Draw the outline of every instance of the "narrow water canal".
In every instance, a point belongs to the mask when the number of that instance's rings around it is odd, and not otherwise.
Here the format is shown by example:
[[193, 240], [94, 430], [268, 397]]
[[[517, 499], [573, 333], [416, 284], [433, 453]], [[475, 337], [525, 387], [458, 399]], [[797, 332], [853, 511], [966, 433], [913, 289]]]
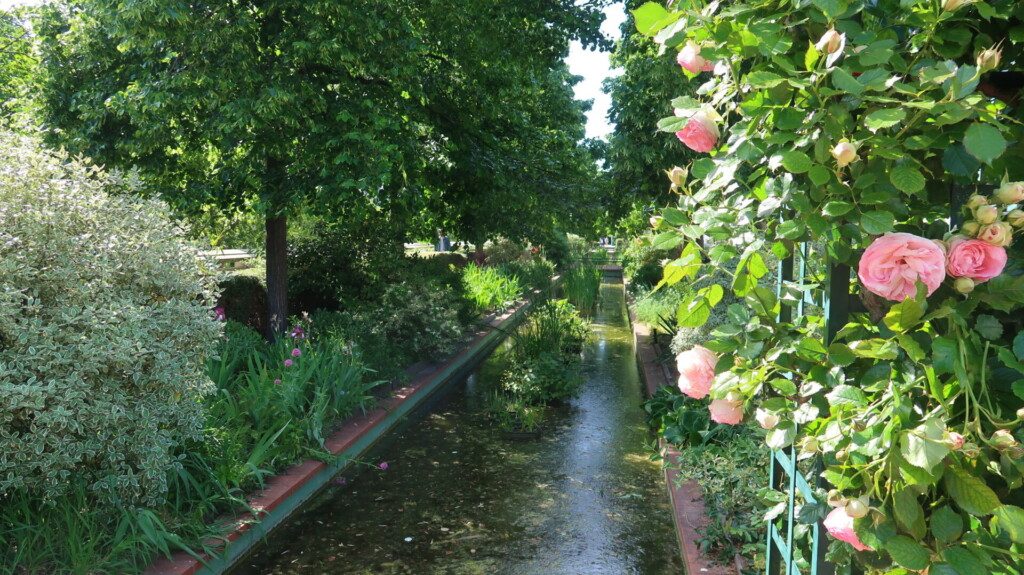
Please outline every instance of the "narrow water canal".
[[602, 283], [600, 303], [593, 318], [594, 334], [584, 351], [585, 384], [579, 396], [554, 412], [541, 439], [508, 440], [482, 413], [486, 390], [499, 376], [507, 355], [501, 347], [471, 376], [455, 387], [424, 416], [396, 434], [373, 457], [373, 462], [387, 461], [387, 471], [367, 471], [322, 495], [305, 514], [273, 535], [269, 544], [242, 564], [236, 573], [255, 574], [575, 575], [665, 575], [683, 573], [659, 464], [649, 462], [644, 445], [648, 438], [640, 406], [641, 392], [621, 283]]

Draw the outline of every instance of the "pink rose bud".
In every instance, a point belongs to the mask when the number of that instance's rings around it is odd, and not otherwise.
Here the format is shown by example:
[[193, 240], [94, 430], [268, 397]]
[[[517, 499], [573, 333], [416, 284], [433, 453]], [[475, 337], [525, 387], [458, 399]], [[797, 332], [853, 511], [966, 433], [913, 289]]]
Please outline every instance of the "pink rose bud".
[[291, 367], [294, 363], [292, 359], [286, 359], [284, 362], [284, 366], [287, 367]]
[[742, 402], [736, 402], [725, 399], [719, 399], [711, 401], [709, 408], [711, 419], [717, 423], [729, 425], [735, 425], [741, 422], [743, 417]]
[[385, 471], [389, 469], [389, 464], [386, 462], [381, 462], [378, 466], [380, 470], [381, 470]]
[[980, 224], [984, 225], [993, 223], [999, 219], [999, 208], [994, 205], [985, 205], [978, 207], [975, 211], [975, 218]]
[[851, 499], [845, 506], [846, 514], [855, 519], [863, 517], [867, 515], [869, 508], [865, 502], [859, 499]]
[[302, 352], [299, 348], [294, 348], [291, 352], [292, 357], [297, 357], [301, 356]]
[[970, 220], [965, 222], [962, 226], [961, 230], [967, 235], [973, 237], [977, 235], [980, 230], [980, 224], [974, 220]]
[[707, 71], [713, 71], [714, 65], [700, 55], [701, 47], [688, 39], [687, 43], [677, 56], [677, 62], [681, 67], [694, 74]]
[[1009, 246], [1012, 242], [1013, 229], [1007, 222], [996, 222], [982, 226], [978, 234], [978, 239], [993, 245], [1004, 247]]
[[831, 511], [825, 519], [823, 524], [829, 534], [834, 538], [849, 544], [859, 551], [871, 550], [871, 548], [861, 542], [854, 529], [854, 518], [849, 515], [845, 507], [837, 507]]
[[677, 367], [679, 374], [678, 387], [683, 393], [695, 399], [701, 399], [707, 396], [715, 376], [715, 366], [718, 360], [718, 356], [703, 346], [698, 345], [677, 355]]
[[1012, 182], [1004, 181], [994, 194], [997, 201], [1004, 204], [1015, 204], [1024, 202], [1024, 182]]
[[682, 130], [676, 132], [677, 138], [692, 150], [703, 153], [708, 152], [715, 149], [720, 133], [717, 124], [705, 110], [699, 110], [691, 116], [689, 120]]
[[762, 428], [768, 430], [774, 429], [779, 424], [780, 420], [779, 414], [760, 408], [755, 411], [755, 419]]
[[1013, 227], [1024, 227], [1024, 210], [1020, 209], [1013, 209], [1007, 216], [1007, 222]]
[[979, 72], [983, 73], [995, 69], [1000, 65], [1001, 57], [1001, 51], [994, 47], [982, 51], [978, 55], [976, 61]]
[[852, 143], [845, 141], [841, 141], [832, 149], [832, 154], [837, 163], [838, 167], [842, 168], [858, 159], [857, 149]]
[[974, 194], [967, 200], [966, 205], [969, 209], [973, 211], [982, 206], [990, 203], [989, 200], [986, 196], [978, 194]]
[[959, 277], [954, 282], [954, 290], [961, 294], [969, 294], [976, 288], [976, 282], [970, 278], [966, 277]]
[[974, 286], [973, 284], [987, 281], [1001, 274], [1007, 263], [1007, 254], [1005, 248], [975, 239], [967, 239], [961, 236], [955, 236], [950, 240], [947, 258], [947, 272], [951, 277], [974, 280], [967, 291], [959, 291], [967, 294]]
[[949, 436], [948, 445], [951, 450], [956, 451], [960, 450], [964, 446], [965, 442], [964, 436], [959, 433], [955, 432], [949, 432]]
[[908, 297], [916, 297], [916, 281], [924, 282], [929, 296], [942, 284], [946, 274], [946, 253], [932, 241], [909, 233], [887, 233], [876, 239], [865, 251], [858, 264], [858, 276], [863, 286], [869, 291], [892, 301], [902, 301]]

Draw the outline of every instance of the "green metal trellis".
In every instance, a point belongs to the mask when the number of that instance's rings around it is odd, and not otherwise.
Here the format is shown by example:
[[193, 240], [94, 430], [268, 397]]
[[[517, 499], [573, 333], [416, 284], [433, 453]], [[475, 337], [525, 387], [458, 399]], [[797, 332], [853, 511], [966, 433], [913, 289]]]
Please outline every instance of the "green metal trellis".
[[[796, 510], [798, 494], [809, 505], [819, 505], [812, 485], [797, 466], [797, 448], [791, 447], [773, 451], [770, 455], [769, 488], [786, 492], [786, 508], [782, 527], [775, 520], [768, 522], [766, 575], [834, 575], [837, 567], [824, 559], [829, 544], [821, 519], [809, 526], [809, 555], [806, 559], [806, 571], [797, 565], [796, 548], [799, 541], [796, 535], [798, 519]], [[829, 345], [849, 319], [850, 312], [866, 311], [860, 299], [851, 295], [851, 268], [845, 264], [827, 263], [826, 284], [820, 303], [825, 319], [825, 347]], [[790, 255], [780, 262], [776, 292], [781, 296], [785, 284], [796, 281], [802, 284], [807, 272], [809, 246], [805, 243], [789, 246]], [[972, 192], [989, 193], [995, 186], [973, 186], [951, 185], [949, 189], [949, 223], [951, 228], [959, 227], [963, 219], [962, 207]], [[798, 317], [803, 314], [806, 303], [817, 303], [812, 295], [805, 292], [803, 298], [780, 306], [779, 321], [790, 322], [795, 312]], [[820, 470], [820, 462], [814, 462], [814, 470]], [[843, 566], [853, 571], [853, 566]], [[795, 263], [798, 254], [799, 266]]]

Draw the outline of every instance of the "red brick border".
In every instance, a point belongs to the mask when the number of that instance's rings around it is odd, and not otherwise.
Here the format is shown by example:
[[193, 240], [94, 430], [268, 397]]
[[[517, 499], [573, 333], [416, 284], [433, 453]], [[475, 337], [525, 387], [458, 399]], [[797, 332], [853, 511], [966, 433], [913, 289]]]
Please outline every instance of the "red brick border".
[[[669, 497], [674, 511], [674, 521], [687, 575], [737, 575], [741, 571], [734, 565], [725, 565], [715, 562], [700, 550], [698, 530], [707, 522], [705, 507], [700, 487], [696, 482], [690, 481], [680, 483], [678, 471], [669, 466], [664, 469]], [[652, 396], [659, 387], [672, 384], [676, 377], [673, 367], [659, 361], [659, 348], [654, 342], [650, 328], [637, 320], [630, 307], [629, 316], [632, 327], [637, 360], [641, 376], [645, 383], [647, 395]], [[659, 445], [666, 462], [674, 462], [679, 455], [679, 451], [659, 437]]]

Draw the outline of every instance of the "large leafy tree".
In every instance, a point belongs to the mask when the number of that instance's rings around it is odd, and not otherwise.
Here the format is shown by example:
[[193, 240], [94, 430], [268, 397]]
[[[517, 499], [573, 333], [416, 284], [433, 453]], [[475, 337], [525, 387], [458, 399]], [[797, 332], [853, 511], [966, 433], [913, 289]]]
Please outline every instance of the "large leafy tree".
[[25, 20], [17, 11], [0, 10], [0, 125], [9, 126], [23, 120], [17, 116], [28, 111], [27, 107], [30, 101], [27, 96], [31, 86], [36, 68], [36, 61], [32, 55], [30, 33]]
[[[612, 65], [622, 69], [622, 74], [605, 81], [605, 90], [613, 97], [609, 115], [615, 127], [609, 141], [607, 161], [612, 192], [606, 199], [607, 216], [613, 221], [626, 216], [633, 210], [641, 210], [670, 200], [669, 183], [663, 171], [674, 165], [685, 166], [693, 157], [672, 135], [657, 132], [651, 121], [651, 116], [672, 112], [667, 102], [682, 93], [692, 92], [698, 85], [688, 83], [683, 71], [670, 57], [659, 55], [658, 47], [637, 32], [634, 16], [630, 12], [621, 29], [622, 35], [612, 56]], [[644, 3], [639, 0], [626, 2], [628, 9], [634, 9]], [[646, 218], [626, 219], [646, 225]], [[626, 233], [637, 233], [638, 229], [626, 229]]]
[[[45, 116], [58, 143], [112, 165], [138, 168], [175, 207], [186, 213], [210, 209], [255, 210], [265, 216], [270, 325], [279, 330], [286, 316], [286, 240], [288, 215], [298, 209], [349, 220], [386, 216], [399, 227], [410, 220], [439, 222], [471, 235], [502, 232], [558, 205], [548, 200], [584, 177], [588, 159], [578, 146], [581, 109], [573, 102], [561, 60], [571, 37], [595, 44], [600, 17], [597, 5], [577, 5], [572, 1], [508, 3], [491, 0], [406, 0], [388, 3], [359, 0], [348, 2], [288, 0], [187, 4], [174, 0], [145, 1], [81, 0], [46, 10], [38, 25], [46, 73], [44, 84]], [[475, 218], [498, 206], [515, 206], [519, 217]]]

